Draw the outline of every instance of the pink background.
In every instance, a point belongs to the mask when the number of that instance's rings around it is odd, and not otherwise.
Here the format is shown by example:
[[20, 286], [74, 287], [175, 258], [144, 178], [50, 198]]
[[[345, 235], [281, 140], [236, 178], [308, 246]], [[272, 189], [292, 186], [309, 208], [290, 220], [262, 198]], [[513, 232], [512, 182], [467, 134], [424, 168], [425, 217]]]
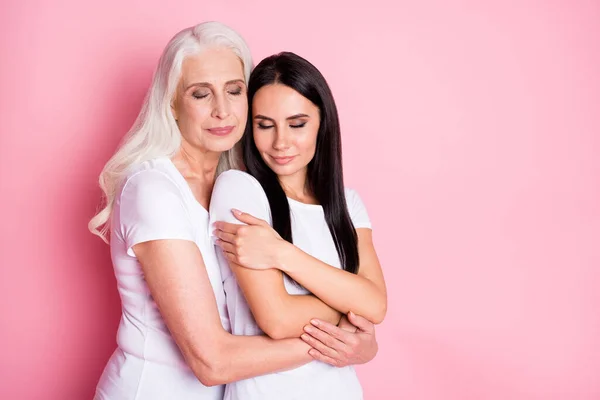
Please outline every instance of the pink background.
[[115, 342], [120, 307], [107, 246], [87, 232], [86, 225], [99, 200], [96, 177], [137, 114], [161, 49], [177, 30], [205, 20], [220, 20], [237, 29], [248, 40], [256, 60], [282, 50], [293, 50], [317, 64], [331, 84], [341, 114], [347, 184], [361, 193], [375, 225], [375, 239], [389, 287], [389, 314], [377, 331], [381, 350], [374, 362], [358, 368], [368, 399], [466, 400], [473, 399], [600, 399], [600, 3], [593, 1], [455, 2], [373, 1], [364, 2], [305, 0], [292, 3], [277, 1], [63, 1], [3, 1], [0, 16], [1, 57], [0, 70], [0, 171], [2, 223], [0, 233], [0, 399], [89, 399]]

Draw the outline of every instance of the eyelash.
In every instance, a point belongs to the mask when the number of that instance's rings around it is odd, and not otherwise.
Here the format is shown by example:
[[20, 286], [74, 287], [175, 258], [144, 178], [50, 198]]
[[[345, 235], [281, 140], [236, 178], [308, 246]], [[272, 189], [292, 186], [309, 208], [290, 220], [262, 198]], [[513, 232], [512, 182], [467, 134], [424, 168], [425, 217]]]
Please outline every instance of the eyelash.
[[[229, 94], [234, 96], [238, 96], [242, 94], [242, 90], [240, 89], [238, 89], [234, 91], [228, 91]], [[202, 95], [198, 95], [194, 94], [192, 96], [196, 99], [202, 99], [208, 97], [209, 94]]]
[[[274, 125], [263, 125], [259, 123], [257, 126], [260, 129], [264, 130], [269, 129], [274, 127]], [[306, 124], [306, 122], [301, 123], [296, 125], [290, 125], [290, 127], [294, 129], [298, 129], [304, 127]]]

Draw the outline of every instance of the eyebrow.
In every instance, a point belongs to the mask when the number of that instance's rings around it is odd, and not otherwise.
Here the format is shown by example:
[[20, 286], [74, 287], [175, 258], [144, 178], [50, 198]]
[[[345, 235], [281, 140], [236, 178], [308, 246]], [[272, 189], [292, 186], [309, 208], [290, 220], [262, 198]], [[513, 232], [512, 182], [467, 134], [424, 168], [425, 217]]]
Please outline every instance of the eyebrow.
[[[286, 120], [292, 120], [300, 118], [309, 118], [310, 116], [306, 114], [300, 113], [299, 113], [286, 118]], [[254, 119], [261, 120], [266, 120], [270, 121], [275, 122], [275, 120], [269, 117], [268, 117], [259, 114], [255, 116]]]
[[[205, 82], [197, 82], [189, 85], [185, 88], [185, 92], [186, 91], [192, 87], [198, 86], [201, 87], [208, 87], [212, 88], [214, 87], [211, 83]], [[237, 83], [242, 83], [245, 87], [245, 81], [242, 79], [235, 79], [233, 80], [228, 81], [224, 84], [227, 85]]]

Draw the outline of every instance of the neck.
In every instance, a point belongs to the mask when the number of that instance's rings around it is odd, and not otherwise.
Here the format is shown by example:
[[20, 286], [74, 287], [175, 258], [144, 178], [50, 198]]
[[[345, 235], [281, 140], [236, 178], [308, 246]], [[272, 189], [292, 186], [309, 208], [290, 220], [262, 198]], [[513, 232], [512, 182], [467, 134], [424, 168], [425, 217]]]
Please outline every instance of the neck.
[[314, 196], [308, 187], [307, 176], [307, 168], [305, 168], [291, 175], [283, 176], [278, 176], [279, 181], [286, 195], [286, 196], [298, 201], [308, 203], [314, 202]]
[[174, 158], [175, 163], [186, 178], [190, 178], [199, 179], [208, 183], [213, 183], [217, 167], [221, 153], [208, 151], [201, 149], [192, 146], [184, 140], [183, 140], [179, 151]]

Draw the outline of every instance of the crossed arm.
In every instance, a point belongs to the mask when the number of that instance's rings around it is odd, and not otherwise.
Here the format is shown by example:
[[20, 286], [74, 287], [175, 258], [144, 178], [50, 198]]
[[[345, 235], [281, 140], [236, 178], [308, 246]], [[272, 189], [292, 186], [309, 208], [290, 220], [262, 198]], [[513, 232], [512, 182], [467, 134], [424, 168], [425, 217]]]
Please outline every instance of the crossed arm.
[[303, 341], [298, 338], [275, 340], [267, 336], [238, 336], [230, 334], [222, 326], [212, 287], [199, 250], [194, 242], [183, 240], [155, 240], [137, 244], [132, 248], [141, 265], [151, 294], [171, 334], [196, 377], [206, 386], [224, 384], [251, 377], [295, 368], [315, 359], [337, 366], [365, 363], [371, 360], [378, 351], [374, 331], [370, 322], [352, 315], [350, 319], [359, 329], [347, 321], [339, 328], [325, 321], [313, 327], [312, 340]]
[[[215, 233], [220, 239], [216, 242], [223, 250], [242, 290], [258, 325], [271, 337], [282, 338], [290, 338], [297, 337], [304, 331], [304, 327], [311, 318], [319, 318], [331, 323], [338, 324], [340, 312], [346, 314], [351, 311], [364, 317], [374, 323], [380, 323], [385, 316], [387, 305], [386, 289], [380, 265], [373, 245], [370, 229], [357, 229], [360, 264], [358, 275], [331, 266], [313, 257], [280, 238], [267, 222], [236, 210], [233, 215], [248, 226], [223, 221], [215, 223]], [[284, 286], [282, 270], [304, 286], [315, 295], [294, 296], [288, 294]]]
[[[317, 358], [338, 366], [367, 362], [376, 355], [374, 335], [366, 336], [348, 332], [334, 326], [324, 325], [319, 334], [337, 342], [329, 342], [337, 345], [341, 341], [327, 333], [327, 328], [345, 342], [344, 351], [337, 353], [332, 347], [325, 351], [330, 357], [325, 359], [322, 346], [312, 358], [309, 352], [311, 346], [298, 338], [275, 340], [266, 336], [235, 336], [226, 331], [222, 326], [214, 294], [200, 250], [191, 239], [166, 239], [160, 234], [177, 229], [186, 230], [185, 222], [188, 217], [172, 183], [157, 172], [136, 175], [121, 196], [121, 209], [128, 211], [121, 214], [121, 223], [128, 235], [125, 241], [131, 243], [133, 252], [141, 266], [148, 287], [166, 325], [188, 364], [199, 380], [207, 386], [223, 384], [268, 373], [295, 368]], [[154, 235], [154, 240], [146, 239], [139, 233], [144, 231], [162, 233]], [[158, 209], [170, 210], [167, 218], [155, 211]], [[150, 203], [141, 199], [154, 199]]]

